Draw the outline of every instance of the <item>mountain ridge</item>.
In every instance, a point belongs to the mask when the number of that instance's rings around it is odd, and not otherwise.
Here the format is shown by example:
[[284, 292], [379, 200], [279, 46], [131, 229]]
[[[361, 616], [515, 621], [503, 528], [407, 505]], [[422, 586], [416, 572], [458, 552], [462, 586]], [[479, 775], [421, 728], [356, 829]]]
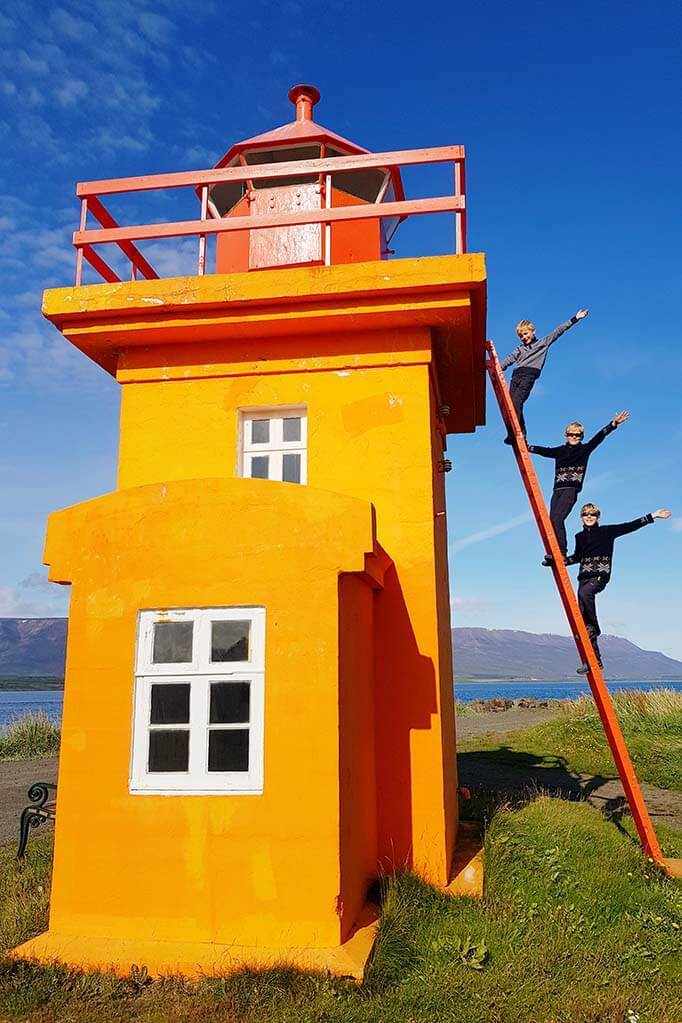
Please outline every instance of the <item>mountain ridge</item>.
[[[473, 627], [452, 629], [455, 676], [474, 679], [499, 678], [551, 680], [575, 677], [578, 656], [572, 637], [548, 633], [533, 633], [520, 630], [493, 630]], [[682, 662], [656, 651], [644, 650], [623, 637], [601, 635], [600, 641], [606, 676], [610, 679], [626, 679], [657, 680], [682, 678]]]
[[[457, 627], [452, 630], [455, 672], [457, 677], [483, 680], [492, 678], [554, 680], [576, 677], [577, 655], [573, 641], [570, 637], [549, 633], [533, 633], [520, 630], [488, 629], [477, 627]], [[67, 618], [0, 618], [0, 675], [28, 678], [46, 676], [63, 677], [67, 629]], [[645, 650], [621, 637], [603, 635], [600, 639], [607, 677], [612, 678], [652, 680], [682, 678], [682, 662], [656, 651]]]

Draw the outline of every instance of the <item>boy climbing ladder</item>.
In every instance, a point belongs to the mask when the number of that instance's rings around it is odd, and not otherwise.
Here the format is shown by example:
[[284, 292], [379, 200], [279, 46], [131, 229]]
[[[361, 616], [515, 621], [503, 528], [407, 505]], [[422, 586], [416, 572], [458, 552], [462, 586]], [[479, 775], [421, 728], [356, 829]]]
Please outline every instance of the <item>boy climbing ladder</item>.
[[[575, 551], [566, 561], [567, 565], [580, 563], [579, 575], [578, 600], [580, 609], [598, 664], [603, 667], [598, 642], [600, 631], [596, 610], [595, 596], [605, 589], [611, 577], [614, 543], [617, 538], [637, 530], [657, 519], [669, 519], [672, 512], [663, 508], [629, 522], [609, 525], [599, 525], [600, 509], [590, 502], [581, 508], [582, 531], [575, 536]], [[587, 674], [588, 667], [584, 662], [577, 670], [581, 674]]]
[[[587, 443], [583, 443], [584, 431], [582, 424], [575, 422], [569, 423], [565, 430], [566, 443], [560, 446], [550, 447], [535, 445], [528, 445], [528, 449], [531, 453], [555, 459], [555, 474], [550, 509], [550, 517], [562, 555], [567, 553], [567, 544], [565, 521], [576, 502], [584, 483], [589, 457], [599, 444], [620, 425], [628, 420], [629, 414], [626, 410], [615, 415], [612, 421], [594, 435]], [[547, 555], [541, 564], [551, 567], [552, 561], [551, 556]]]
[[[583, 308], [567, 321], [543, 337], [537, 338], [534, 323], [524, 319], [517, 325], [516, 332], [522, 342], [501, 363], [502, 371], [513, 364], [517, 365], [511, 377], [510, 394], [524, 437], [527, 433], [523, 413], [523, 407], [543, 369], [550, 346], [569, 328], [588, 315], [589, 310]], [[512, 431], [508, 428], [508, 434], [503, 443], [513, 444]]]

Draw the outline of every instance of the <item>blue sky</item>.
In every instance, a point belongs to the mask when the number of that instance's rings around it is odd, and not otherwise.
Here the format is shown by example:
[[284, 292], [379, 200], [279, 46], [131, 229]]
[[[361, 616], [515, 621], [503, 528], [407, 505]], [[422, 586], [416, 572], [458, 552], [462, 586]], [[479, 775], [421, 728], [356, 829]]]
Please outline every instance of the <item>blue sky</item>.
[[[513, 325], [528, 316], [545, 332], [584, 305], [592, 315], [558, 342], [528, 405], [529, 438], [540, 444], [559, 443], [566, 421], [577, 418], [594, 431], [623, 407], [632, 417], [593, 457], [585, 497], [601, 504], [604, 522], [625, 520], [666, 505], [675, 517], [618, 542], [613, 583], [601, 599], [602, 629], [682, 658], [680, 555], [682, 548], [680, 276], [680, 9], [676, 3], [575, 3], [562, 9], [538, 3], [456, 5], [287, 0], [275, 6], [254, 0], [245, 7], [207, 1], [191, 7], [177, 0], [94, 0], [89, 4], [5, 0], [0, 18], [0, 421], [4, 442], [0, 459], [0, 616], [64, 614], [67, 592], [46, 583], [40, 560], [47, 512], [114, 488], [118, 418], [118, 386], [81, 356], [39, 315], [41, 291], [74, 280], [70, 234], [77, 222], [74, 181], [210, 166], [233, 142], [291, 119], [286, 91], [295, 81], [311, 81], [322, 90], [318, 121], [374, 150], [465, 143], [468, 155], [469, 248], [488, 253], [490, 334], [502, 355], [514, 344]], [[449, 441], [455, 469], [447, 478], [454, 624], [567, 633], [549, 574], [539, 566], [542, 550], [491, 394], [486, 429]], [[443, 218], [422, 218], [396, 236], [398, 256], [446, 251], [452, 231]], [[150, 251], [167, 273], [181, 266], [185, 253], [166, 244]], [[551, 463], [537, 460], [542, 482], [551, 487]], [[434, 171], [427, 186], [437, 190], [443, 182]]]

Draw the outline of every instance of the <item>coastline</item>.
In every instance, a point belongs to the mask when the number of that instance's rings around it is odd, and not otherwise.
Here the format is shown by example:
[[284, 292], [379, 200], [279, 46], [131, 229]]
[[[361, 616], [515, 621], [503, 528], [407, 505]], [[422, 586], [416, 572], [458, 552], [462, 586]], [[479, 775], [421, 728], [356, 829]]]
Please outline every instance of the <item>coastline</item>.
[[[454, 686], [470, 685], [523, 686], [564, 686], [581, 680], [572, 675], [547, 678], [535, 676], [454, 676]], [[62, 692], [64, 688], [64, 679], [53, 676], [9, 676], [0, 678], [0, 692]], [[664, 688], [667, 683], [680, 684], [682, 679], [681, 675], [638, 678], [637, 683], [645, 683]], [[636, 681], [631, 675], [609, 676], [605, 680], [611, 683], [628, 682]]]

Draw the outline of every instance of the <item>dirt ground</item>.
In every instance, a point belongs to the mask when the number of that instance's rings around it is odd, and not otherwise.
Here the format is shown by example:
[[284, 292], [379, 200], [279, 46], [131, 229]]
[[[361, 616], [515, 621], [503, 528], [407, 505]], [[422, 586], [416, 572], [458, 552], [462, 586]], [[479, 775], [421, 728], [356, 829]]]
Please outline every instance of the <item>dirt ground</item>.
[[457, 717], [456, 728], [458, 738], [467, 739], [473, 736], [490, 732], [501, 733], [524, 729], [544, 722], [558, 715], [556, 708], [526, 708], [514, 707], [507, 710], [492, 712], [483, 712], [475, 715], [463, 717]]
[[[37, 759], [0, 762], [0, 844], [18, 841], [19, 833], [19, 818], [22, 810], [30, 801], [26, 795], [30, 785], [38, 781], [56, 783], [58, 757]], [[41, 825], [41, 830], [47, 830], [53, 826], [51, 821]]]

